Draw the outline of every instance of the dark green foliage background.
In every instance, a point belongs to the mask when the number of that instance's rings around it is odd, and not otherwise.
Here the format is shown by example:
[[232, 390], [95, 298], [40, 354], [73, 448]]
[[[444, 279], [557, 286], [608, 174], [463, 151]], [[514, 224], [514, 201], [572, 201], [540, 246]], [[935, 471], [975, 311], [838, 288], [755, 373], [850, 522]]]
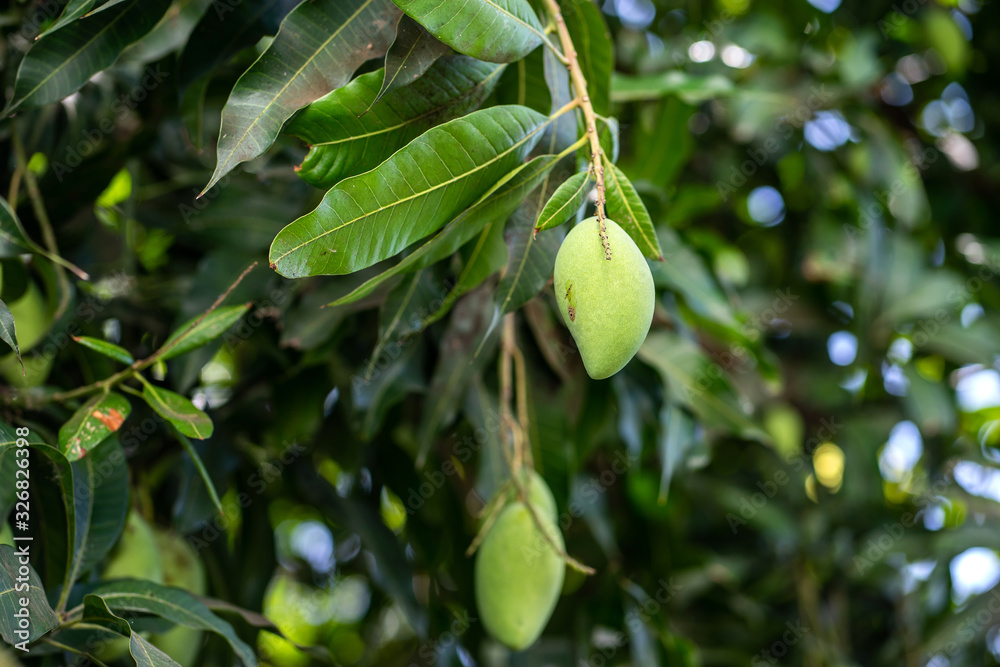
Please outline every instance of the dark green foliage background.
[[[607, 110], [620, 124], [620, 165], [648, 208], [667, 261], [653, 268], [660, 302], [649, 344], [623, 372], [609, 381], [588, 381], [546, 290], [517, 311], [517, 338], [527, 360], [531, 438], [537, 466], [558, 499], [569, 554], [598, 569], [594, 577], [567, 574], [567, 589], [538, 645], [510, 658], [489, 641], [476, 617], [468, 546], [476, 531], [475, 512], [500, 479], [495, 301], [506, 288], [496, 256], [451, 311], [416, 334], [414, 323], [433, 315], [468, 261], [467, 249], [354, 303], [323, 308], [389, 267], [385, 262], [351, 275], [286, 280], [267, 267], [268, 247], [283, 226], [317, 208], [324, 194], [295, 175], [307, 149], [290, 133], [197, 198], [213, 175], [222, 109], [238, 80], [260, 53], [256, 37], [272, 34], [295, 2], [174, 2], [158, 27], [63, 102], [23, 110], [0, 123], [3, 184], [19, 169], [10, 137], [17, 132], [30, 158], [62, 255], [91, 274], [90, 283], [73, 279], [71, 304], [25, 361], [48, 349], [55, 359], [45, 386], [66, 390], [105, 378], [121, 366], [68, 340], [67, 334], [104, 338], [110, 330], [137, 360], [152, 354], [177, 327], [206, 309], [251, 262], [259, 262], [225, 304], [253, 303], [245, 317], [210, 344], [167, 361], [161, 387], [209, 399], [214, 435], [194, 444], [223, 500], [222, 518], [179, 439], [139, 400], [118, 435], [130, 468], [131, 507], [192, 540], [206, 566], [211, 597], [271, 616], [293, 640], [327, 647], [335, 663], [346, 665], [710, 665], [765, 664], [922, 666], [942, 654], [952, 667], [998, 663], [1000, 617], [985, 605], [1000, 587], [959, 605], [953, 597], [949, 560], [973, 546], [1000, 550], [1000, 505], [954, 481], [955, 465], [968, 460], [997, 475], [1000, 406], [962, 411], [954, 387], [969, 372], [995, 367], [1000, 353], [998, 173], [1000, 18], [996, 2], [859, 2], [847, 0], [829, 15], [801, 0], [605, 3], [616, 63]], [[548, 91], [540, 50], [509, 66], [485, 106], [514, 102], [548, 113], [561, 93]], [[37, 15], [54, 20], [45, 2], [15, 2], [0, 12], [0, 67], [8, 100]], [[28, 394], [3, 386], [0, 419], [52, 444], [78, 404], [32, 403]], [[920, 113], [955, 82], [965, 90], [976, 122], [955, 140], [932, 135]], [[878, 457], [893, 427], [904, 419], [920, 427], [924, 454], [902, 482], [882, 478]], [[852, 129], [850, 142], [826, 152], [803, 140], [803, 124], [822, 110], [839, 110]], [[333, 536], [335, 566], [317, 571], [289, 535], [305, 521], [320, 522]], [[269, 665], [310, 664], [311, 657], [225, 613]], [[52, 265], [36, 254], [29, 262], [4, 258], [4, 290], [16, 291], [17, 265], [43, 288], [54, 312], [60, 291]], [[919, 57], [930, 70], [903, 107], [885, 102], [882, 80]], [[692, 42], [743, 46], [757, 57], [743, 70], [687, 57]], [[785, 217], [772, 227], [754, 223], [746, 207], [750, 191], [769, 184], [782, 193]], [[827, 440], [844, 452], [843, 482], [828, 489], [813, 476], [812, 451]], [[511, 257], [523, 251], [541, 201], [537, 192], [509, 219], [504, 240]], [[60, 584], [58, 529], [36, 544], [35, 566], [47, 588]], [[845, 369], [830, 362], [829, 335], [846, 329], [857, 337], [857, 357]], [[14, 208], [33, 239], [42, 235], [23, 183]], [[233, 665], [231, 649], [212, 637], [198, 664]], [[561, 231], [541, 234], [530, 261], [550, 265]], [[109, 206], [97, 201], [123, 169], [134, 185]], [[394, 328], [384, 315], [411, 287], [418, 296]], [[904, 567], [919, 560], [937, 563], [925, 580], [906, 583]], [[266, 6], [243, 36], [226, 33], [250, 8]], [[973, 36], [966, 42], [948, 12], [967, 13]], [[971, 146], [978, 160], [973, 169], [957, 167], [952, 158]], [[38, 653], [23, 664], [64, 665], [64, 655]], [[968, 304], [982, 305], [983, 317], [963, 327], [961, 313]], [[656, 12], [640, 25], [623, 22], [640, 8]], [[605, 63], [592, 55], [584, 64], [597, 80]], [[40, 489], [36, 509], [59, 512]], [[353, 76], [376, 70], [383, 61], [371, 58]], [[127, 2], [83, 20], [130, 9]], [[224, 5], [218, 24], [204, 19]], [[751, 419], [732, 406], [754, 406]]]

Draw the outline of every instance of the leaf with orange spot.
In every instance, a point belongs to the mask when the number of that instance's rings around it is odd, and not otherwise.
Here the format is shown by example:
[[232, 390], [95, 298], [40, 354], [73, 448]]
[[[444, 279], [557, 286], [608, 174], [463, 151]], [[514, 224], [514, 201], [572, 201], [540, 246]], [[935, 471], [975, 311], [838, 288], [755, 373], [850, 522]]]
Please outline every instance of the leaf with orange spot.
[[76, 461], [83, 457], [91, 450], [113, 433], [119, 430], [131, 411], [131, 406], [127, 398], [115, 392], [95, 396], [77, 410], [59, 431], [59, 448], [66, 456], [69, 461]]

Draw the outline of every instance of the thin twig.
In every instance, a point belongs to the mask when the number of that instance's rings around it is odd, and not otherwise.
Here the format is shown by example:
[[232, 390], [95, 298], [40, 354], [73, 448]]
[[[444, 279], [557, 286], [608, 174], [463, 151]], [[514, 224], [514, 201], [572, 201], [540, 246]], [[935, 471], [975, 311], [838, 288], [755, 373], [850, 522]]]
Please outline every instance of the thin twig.
[[197, 318], [182, 332], [171, 341], [159, 349], [146, 359], [133, 364], [133, 368], [139, 370], [150, 365], [179, 343], [184, 337], [189, 332], [195, 328], [210, 314], [219, 307], [228, 296], [259, 263], [254, 260], [237, 278], [215, 301], [212, 305]]
[[144, 359], [136, 361], [129, 367], [112, 375], [105, 379], [65, 392], [57, 392], [45, 397], [37, 397], [40, 403], [51, 402], [63, 402], [98, 391], [108, 391], [113, 387], [133, 377], [144, 380], [138, 373], [153, 364], [161, 358], [165, 352], [171, 349], [220, 305], [225, 299], [242, 281], [249, 272], [257, 266], [256, 260], [242, 272], [236, 279], [215, 301], [210, 307], [206, 310], [172, 341]]
[[[22, 167], [25, 182], [35, 215], [41, 230], [44, 245], [52, 255], [59, 256], [58, 248], [53, 230], [34, 174], [27, 166], [28, 162], [25, 151], [16, 127], [12, 120], [11, 129], [11, 135], [17, 163]], [[55, 268], [60, 294], [58, 306], [53, 316], [53, 321], [58, 321], [66, 311], [71, 297], [71, 287], [63, 266], [57, 263]]]

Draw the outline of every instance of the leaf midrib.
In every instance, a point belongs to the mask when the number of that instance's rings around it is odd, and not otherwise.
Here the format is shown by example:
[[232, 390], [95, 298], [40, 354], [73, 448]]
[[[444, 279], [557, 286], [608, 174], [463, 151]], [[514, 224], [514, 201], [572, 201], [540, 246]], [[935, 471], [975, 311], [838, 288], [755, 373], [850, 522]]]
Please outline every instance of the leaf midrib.
[[395, 125], [364, 133], [350, 136], [342, 139], [311, 144], [312, 148], [331, 146], [357, 141], [366, 140], [370, 138], [397, 130], [422, 119], [436, 114], [463, 101], [479, 90], [506, 68], [502, 65], [497, 67], [485, 77], [464, 93], [445, 104], [417, 116], [405, 120]]
[[505, 150], [481, 164], [459, 175], [406, 197], [397, 200], [386, 206], [382, 206], [345, 222], [338, 226], [325, 231], [293, 247], [275, 259], [272, 263], [277, 264], [290, 254], [295, 252], [338, 230], [383, 211], [395, 207], [413, 199], [423, 196], [467, 177], [489, 166], [505, 157], [531, 138], [549, 124], [552, 120], [547, 120]]
[[20, 106], [34, 94], [51, 79], [66, 68], [70, 62], [78, 56], [94, 42], [128, 13], [129, 9], [136, 4], [140, 0], [134, 0], [128, 7], [123, 8], [120, 14], [97, 32], [91, 39], [86, 42], [74, 53], [67, 58], [37, 85], [25, 95], [21, 99], [16, 106]]
[[621, 184], [616, 168], [612, 163], [608, 162], [611, 167], [610, 171], [612, 177], [614, 189], [618, 192], [621, 200], [632, 220], [634, 226], [650, 249], [655, 250], [656, 246], [651, 242], [643, 229], [638, 217], [635, 213]]
[[[235, 143], [227, 156], [224, 164], [228, 166], [237, 150], [243, 143], [250, 132], [284, 93], [293, 82], [297, 80], [306, 67], [314, 61], [318, 54], [325, 50], [330, 43], [367, 8], [371, 5], [374, 0], [366, 0], [363, 5], [359, 8], [324, 41], [291, 77], [287, 81], [255, 117], [239, 139]], [[253, 71], [253, 66], [247, 72]], [[237, 88], [240, 82], [238, 80]]]

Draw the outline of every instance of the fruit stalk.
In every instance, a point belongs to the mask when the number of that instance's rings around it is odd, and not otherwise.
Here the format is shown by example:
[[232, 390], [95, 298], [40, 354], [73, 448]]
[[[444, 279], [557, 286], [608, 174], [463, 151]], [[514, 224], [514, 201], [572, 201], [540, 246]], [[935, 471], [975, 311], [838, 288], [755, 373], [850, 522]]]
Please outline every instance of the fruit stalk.
[[555, 23], [572, 84], [584, 116], [586, 132], [591, 148], [591, 167], [594, 173], [597, 195], [595, 204], [601, 240], [605, 253], [605, 259], [610, 260], [612, 255], [605, 226], [605, 209], [606, 193], [603, 160], [603, 151], [597, 131], [597, 118], [589, 97], [587, 83], [579, 63], [576, 50], [558, 4], [556, 0], [544, 0], [547, 12]]

